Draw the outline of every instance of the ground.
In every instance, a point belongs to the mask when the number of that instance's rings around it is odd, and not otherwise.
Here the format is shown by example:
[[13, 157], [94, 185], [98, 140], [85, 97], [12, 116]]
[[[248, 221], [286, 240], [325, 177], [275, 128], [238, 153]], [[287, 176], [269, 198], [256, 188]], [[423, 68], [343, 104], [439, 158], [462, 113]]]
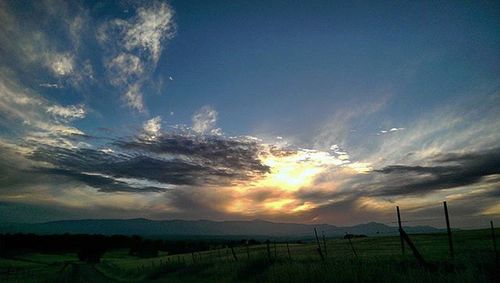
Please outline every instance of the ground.
[[269, 252], [265, 244], [248, 247], [236, 247], [234, 257], [229, 247], [204, 252], [175, 255], [162, 254], [155, 258], [143, 259], [130, 256], [126, 250], [116, 250], [107, 252], [99, 264], [88, 264], [79, 262], [75, 253], [59, 254], [25, 254], [6, 259], [0, 257], [0, 282], [7, 282], [190, 282], [476, 282], [498, 282], [498, 262], [496, 262], [490, 230], [475, 230], [453, 232], [455, 251], [454, 259], [450, 256], [446, 234], [410, 235], [411, 239], [424, 258], [433, 268], [424, 268], [418, 263], [407, 246], [403, 256], [399, 237], [375, 237], [352, 239], [352, 246], [347, 239], [327, 239], [326, 244], [326, 254], [322, 240], [321, 245], [326, 260], [322, 260], [317, 250], [317, 242], [310, 242], [299, 244], [282, 242], [269, 244]]

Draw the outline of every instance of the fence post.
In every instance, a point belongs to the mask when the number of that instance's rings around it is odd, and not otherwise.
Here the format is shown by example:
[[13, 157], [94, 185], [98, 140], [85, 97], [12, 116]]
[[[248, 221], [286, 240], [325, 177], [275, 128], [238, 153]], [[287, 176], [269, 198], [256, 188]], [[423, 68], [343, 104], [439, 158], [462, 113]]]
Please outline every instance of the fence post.
[[287, 242], [286, 241], [286, 245], [289, 259], [291, 260], [291, 255], [289, 247], [289, 243]]
[[274, 257], [277, 258], [277, 248], [276, 241], [273, 242], [274, 252]]
[[323, 230], [322, 233], [322, 237], [324, 249], [325, 258], [328, 258], [327, 246], [326, 241], [325, 234]]
[[454, 255], [454, 252], [452, 238], [451, 230], [450, 225], [448, 212], [447, 205], [446, 201], [443, 202], [445, 215], [446, 221], [447, 230], [449, 245], [450, 255], [453, 259]]
[[266, 246], [268, 258], [269, 261], [272, 261], [270, 246], [270, 241], [268, 240], [266, 240]]
[[400, 213], [399, 206], [397, 206], [397, 211], [398, 225], [400, 233], [400, 239], [401, 245], [402, 255], [405, 255], [405, 251], [404, 240], [401, 232], [402, 230], [401, 218]]
[[490, 221], [491, 230], [492, 236], [493, 245], [493, 249], [495, 256], [495, 263], [497, 267], [498, 265], [498, 255], [496, 241], [495, 229], [493, 223], [493, 221]]
[[230, 249], [231, 249], [232, 254], [235, 261], [238, 261], [237, 255], [236, 254], [232, 245], [231, 245]]
[[315, 227], [314, 229], [317, 245], [317, 250], [322, 260], [324, 260], [325, 259], [323, 254], [322, 251], [320, 243], [317, 232], [317, 230]]
[[247, 259], [250, 259], [249, 245], [247, 242], [246, 247]]
[[351, 239], [351, 235], [347, 235], [347, 238], [351, 247], [352, 250], [355, 257], [358, 258], [357, 252], [356, 251], [352, 243]]
[[401, 229], [400, 231], [403, 238], [406, 242], [412, 251], [414, 255], [417, 260], [423, 267], [431, 269], [434, 269], [434, 266], [431, 264], [426, 262], [423, 257], [418, 251], [417, 249], [404, 230]]

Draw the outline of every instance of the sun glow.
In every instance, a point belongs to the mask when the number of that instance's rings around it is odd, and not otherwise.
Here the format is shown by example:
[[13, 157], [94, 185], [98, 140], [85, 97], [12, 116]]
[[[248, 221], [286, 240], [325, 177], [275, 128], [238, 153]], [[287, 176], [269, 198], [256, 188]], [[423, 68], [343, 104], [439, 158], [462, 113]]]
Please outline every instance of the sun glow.
[[314, 186], [315, 180], [322, 174], [339, 167], [349, 165], [350, 161], [331, 154], [329, 152], [303, 149], [292, 151], [283, 151], [273, 154], [269, 152], [261, 156], [261, 162], [270, 167], [270, 172], [266, 174], [263, 178], [251, 182], [246, 185], [239, 186], [232, 189], [234, 200], [226, 208], [227, 211], [235, 213], [242, 213], [248, 215], [252, 215], [256, 213], [273, 214], [297, 214], [309, 211], [317, 207], [318, 203], [302, 200], [297, 194], [298, 190], [303, 190]]
[[293, 153], [282, 156], [269, 155], [262, 159], [262, 163], [270, 167], [271, 172], [263, 179], [256, 182], [254, 185], [264, 187], [274, 187], [286, 191], [296, 191], [301, 188], [312, 184], [317, 176], [332, 166], [338, 166], [348, 162], [335, 157], [326, 152], [302, 149]]

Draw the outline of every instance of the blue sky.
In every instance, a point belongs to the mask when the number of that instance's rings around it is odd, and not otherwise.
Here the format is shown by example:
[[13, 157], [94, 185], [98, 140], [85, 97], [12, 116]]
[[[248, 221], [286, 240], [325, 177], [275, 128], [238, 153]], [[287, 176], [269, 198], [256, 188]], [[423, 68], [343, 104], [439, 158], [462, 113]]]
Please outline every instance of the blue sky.
[[414, 219], [428, 219], [437, 203], [448, 199], [465, 226], [477, 223], [477, 219], [498, 218], [499, 156], [500, 100], [500, 6], [496, 2], [290, 1], [182, 1], [124, 2], [2, 1], [0, 5], [0, 144], [5, 153], [0, 159], [0, 210], [5, 221], [41, 221], [69, 218], [147, 217], [157, 219], [175, 218], [246, 219], [260, 218], [281, 221], [352, 224], [370, 221], [390, 221], [394, 204], [402, 205]]

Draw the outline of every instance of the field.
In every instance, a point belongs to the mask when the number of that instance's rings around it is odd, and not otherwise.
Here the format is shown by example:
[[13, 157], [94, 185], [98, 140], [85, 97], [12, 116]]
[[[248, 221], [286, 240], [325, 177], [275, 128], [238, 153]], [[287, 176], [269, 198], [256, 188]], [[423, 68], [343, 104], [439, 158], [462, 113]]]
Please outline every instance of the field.
[[108, 251], [103, 257], [100, 263], [93, 265], [83, 263], [78, 261], [76, 254], [26, 254], [7, 259], [0, 258], [0, 282], [112, 282], [116, 281], [129, 282], [215, 282], [498, 282], [499, 278], [490, 230], [454, 231], [453, 240], [456, 255], [452, 259], [449, 255], [447, 234], [409, 235], [413, 242], [426, 261], [432, 264], [432, 268], [424, 268], [417, 262], [410, 249], [406, 245], [405, 256], [402, 255], [399, 237], [386, 237], [356, 238], [351, 240], [341, 239], [327, 239], [325, 252], [323, 240], [320, 242], [325, 260], [321, 259], [316, 242], [294, 243], [274, 243], [231, 248], [226, 247], [203, 252], [175, 255], [161, 254], [157, 257], [145, 259], [130, 256], [127, 250], [118, 250]]

